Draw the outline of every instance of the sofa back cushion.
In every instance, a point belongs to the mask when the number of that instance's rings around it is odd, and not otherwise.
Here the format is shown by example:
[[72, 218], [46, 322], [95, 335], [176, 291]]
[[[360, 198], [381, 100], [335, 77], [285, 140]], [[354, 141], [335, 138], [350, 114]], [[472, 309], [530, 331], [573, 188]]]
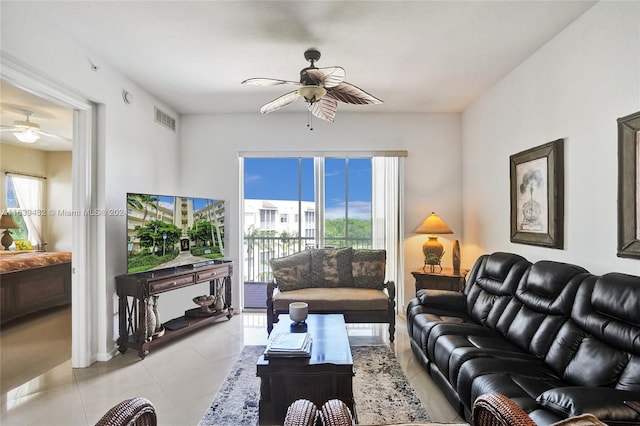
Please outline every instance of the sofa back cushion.
[[386, 250], [354, 249], [352, 253], [352, 264], [353, 286], [357, 288], [369, 288], [381, 290], [385, 287], [386, 261]]
[[274, 278], [280, 290], [285, 291], [310, 287], [311, 279], [311, 250], [305, 250], [285, 257], [271, 259], [270, 262]]
[[306, 287], [353, 287], [352, 262], [352, 248], [344, 248], [336, 249], [324, 248], [322, 249], [311, 249], [311, 280]]
[[590, 275], [584, 268], [571, 264], [549, 261], [540, 261], [531, 266], [524, 275], [520, 282], [515, 295], [509, 303], [498, 322], [498, 328], [511, 343], [525, 351], [533, 354], [540, 358], [545, 356], [555, 336], [564, 322], [570, 317], [574, 300], [579, 284]]
[[476, 262], [470, 274], [468, 283], [465, 287], [465, 292], [467, 296], [467, 307], [469, 316], [476, 322], [495, 329], [498, 321], [505, 308], [515, 293], [520, 280], [526, 271], [531, 265], [526, 259], [516, 254], [497, 252], [489, 255], [481, 256]]
[[640, 391], [640, 308], [640, 277], [617, 273], [612, 273], [597, 277], [590, 277], [581, 284], [577, 292], [571, 315], [571, 320], [564, 324], [553, 343], [545, 362], [554, 368], [568, 383], [586, 386], [605, 386], [627, 391]]

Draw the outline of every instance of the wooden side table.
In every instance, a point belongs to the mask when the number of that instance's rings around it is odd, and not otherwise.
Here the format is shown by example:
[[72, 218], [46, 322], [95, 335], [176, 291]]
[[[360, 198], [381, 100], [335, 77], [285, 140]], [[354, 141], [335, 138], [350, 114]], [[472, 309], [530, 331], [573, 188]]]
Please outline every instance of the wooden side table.
[[462, 291], [464, 288], [466, 275], [469, 271], [463, 268], [458, 272], [454, 272], [453, 268], [444, 268], [440, 271], [431, 272], [427, 269], [420, 268], [420, 269], [411, 272], [415, 279], [415, 290], [416, 292], [421, 289], [434, 289], [445, 290]]

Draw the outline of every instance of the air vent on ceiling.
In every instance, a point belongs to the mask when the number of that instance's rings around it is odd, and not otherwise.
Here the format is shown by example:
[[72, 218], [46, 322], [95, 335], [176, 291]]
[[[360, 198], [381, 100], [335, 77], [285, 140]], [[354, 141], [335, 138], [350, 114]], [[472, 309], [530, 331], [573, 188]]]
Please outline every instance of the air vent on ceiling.
[[166, 127], [175, 132], [176, 128], [176, 119], [170, 116], [166, 113], [158, 108], [159, 107], [154, 106], [154, 111], [155, 121], [160, 124]]

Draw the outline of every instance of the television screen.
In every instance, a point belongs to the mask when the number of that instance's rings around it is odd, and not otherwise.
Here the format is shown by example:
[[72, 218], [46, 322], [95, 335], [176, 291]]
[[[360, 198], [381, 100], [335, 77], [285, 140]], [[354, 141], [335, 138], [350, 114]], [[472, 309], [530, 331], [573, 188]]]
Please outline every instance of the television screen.
[[144, 271], [188, 266], [195, 267], [216, 262], [224, 257], [224, 238], [225, 204], [223, 200], [189, 197], [131, 193], [127, 193], [127, 247], [128, 273], [135, 273]]

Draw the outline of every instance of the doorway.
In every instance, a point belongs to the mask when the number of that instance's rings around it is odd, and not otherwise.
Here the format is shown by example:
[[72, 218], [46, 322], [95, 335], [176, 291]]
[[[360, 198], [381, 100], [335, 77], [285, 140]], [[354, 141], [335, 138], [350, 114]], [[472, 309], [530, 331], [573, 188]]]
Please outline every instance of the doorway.
[[[71, 188], [72, 197], [70, 211], [84, 211], [95, 206], [96, 202], [93, 188], [95, 184], [95, 133], [94, 129], [96, 106], [76, 93], [23, 64], [6, 54], [1, 54], [0, 61], [1, 68], [0, 80], [30, 94], [72, 111], [73, 121], [73, 137], [71, 167]], [[93, 351], [96, 346], [96, 336], [91, 334], [87, 324], [95, 323], [90, 315], [97, 315], [98, 309], [92, 309], [94, 302], [90, 296], [92, 289], [86, 284], [98, 282], [96, 268], [89, 268], [91, 258], [96, 260], [99, 252], [94, 238], [89, 237], [97, 233], [98, 224], [95, 218], [79, 216], [72, 216], [71, 233], [72, 273], [72, 323], [71, 366], [75, 368], [87, 367], [96, 360]]]

